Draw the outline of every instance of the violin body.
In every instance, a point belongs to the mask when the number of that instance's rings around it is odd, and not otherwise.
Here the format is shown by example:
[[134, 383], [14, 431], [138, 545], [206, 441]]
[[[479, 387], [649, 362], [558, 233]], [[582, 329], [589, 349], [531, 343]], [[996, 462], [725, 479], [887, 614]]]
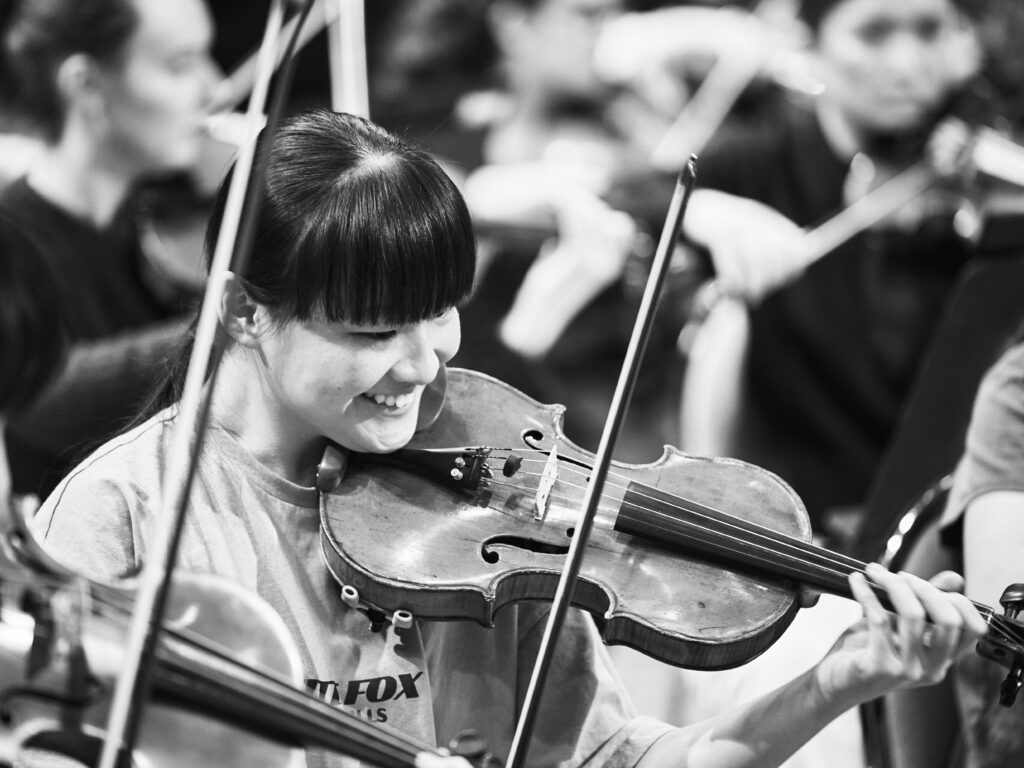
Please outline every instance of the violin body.
[[[446, 403], [434, 425], [418, 433], [410, 447], [499, 445], [527, 458], [513, 477], [495, 477], [483, 491], [471, 492], [352, 456], [338, 488], [321, 494], [322, 541], [326, 562], [340, 584], [356, 591], [364, 606], [387, 613], [403, 609], [422, 619], [472, 619], [488, 627], [499, 609], [515, 601], [552, 599], [576, 523], [592, 456], [566, 439], [562, 432], [563, 406], [543, 405], [496, 379], [472, 371], [449, 369]], [[767, 578], [695, 553], [691, 555], [615, 529], [616, 515], [631, 495], [668, 494], [734, 513], [800, 541], [810, 541], [810, 525], [798, 496], [774, 474], [737, 460], [687, 456], [668, 446], [658, 462], [631, 466], [613, 460], [572, 601], [595, 616], [606, 643], [628, 645], [664, 662], [689, 668], [718, 669], [739, 665], [761, 653], [785, 630], [799, 607], [797, 583], [785, 578]], [[559, 466], [541, 514], [535, 504], [551, 449], [557, 452]]]

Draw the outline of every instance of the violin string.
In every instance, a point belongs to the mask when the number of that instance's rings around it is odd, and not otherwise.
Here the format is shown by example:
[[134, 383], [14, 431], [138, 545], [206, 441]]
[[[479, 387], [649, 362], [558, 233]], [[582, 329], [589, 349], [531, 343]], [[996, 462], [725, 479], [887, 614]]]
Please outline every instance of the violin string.
[[[706, 527], [692, 526], [692, 532], [714, 534], [736, 544], [755, 546], [762, 554], [755, 555], [760, 562], [772, 565], [771, 555], [778, 555], [798, 564], [844, 579], [853, 571], [866, 575], [862, 563], [829, 550], [811, 545], [747, 521], [743, 521], [715, 508], [707, 507], [711, 512], [720, 515], [723, 520], [677, 504], [667, 504], [671, 508], [685, 512], [697, 519], [711, 521]], [[971, 601], [999, 636], [1019, 644], [1024, 642], [1024, 629], [1009, 619], [999, 615], [989, 606]], [[491, 484], [506, 487], [512, 487], [525, 492], [533, 489], [492, 479]], [[586, 475], [570, 461], [559, 466], [568, 468], [569, 474]], [[663, 500], [654, 498], [644, 492], [633, 490], [636, 496], [666, 505]], [[610, 482], [605, 485], [626, 491], [628, 487]], [[546, 460], [525, 458], [524, 463], [546, 463]], [[610, 471], [608, 476], [628, 480], [624, 475]], [[682, 502], [704, 506], [690, 499], [678, 497]], [[775, 547], [750, 540], [750, 535], [760, 541], [769, 541]], [[524, 472], [526, 476], [542, 477], [544, 473]], [[557, 494], [552, 490], [552, 496], [565, 499], [567, 503], [575, 501]], [[614, 515], [617, 510], [600, 507], [603, 512]], [[569, 487], [580, 489], [586, 487], [564, 481]], [[740, 532], [732, 535], [722, 529], [729, 529]], [[536, 453], [547, 454], [543, 449], [532, 449]], [[645, 488], [644, 484], [633, 484], [634, 488]], [[650, 508], [645, 510], [655, 514], [658, 509]]]
[[[708, 507], [710, 511], [722, 516], [721, 520], [704, 514], [697, 510], [675, 505], [669, 505], [673, 508], [686, 512], [696, 518], [709, 520], [717, 524], [719, 528], [725, 526], [753, 535], [783, 547], [794, 549], [799, 553], [801, 549], [807, 549], [810, 545], [762, 527], [763, 531], [741, 527], [739, 522], [747, 522], [731, 516], [720, 510]], [[817, 557], [827, 563], [831, 557], [832, 572], [842, 573], [843, 567], [860, 571], [860, 563], [822, 548], [817, 551]], [[634, 491], [635, 495], [653, 501], [651, 496], [641, 491]], [[691, 504], [700, 504], [694, 500], [679, 496], [680, 501]], [[612, 484], [607, 485], [626, 492], [627, 486]], [[585, 474], [570, 466], [569, 471], [578, 474]], [[585, 487], [570, 483], [565, 483], [571, 487], [579, 489]], [[770, 553], [778, 550], [765, 546], [764, 550]], [[714, 532], [716, 528], [708, 526], [707, 531]], [[791, 558], [799, 559], [798, 555], [789, 554]], [[524, 473], [529, 475], [540, 476], [536, 473]], [[603, 509], [613, 514], [615, 510]], [[645, 511], [656, 512], [653, 508]], [[747, 523], [748, 526], [757, 524]], [[640, 488], [647, 487], [640, 484]], [[529, 489], [519, 488], [524, 491]]]
[[[796, 562], [844, 578], [849, 573], [855, 571], [866, 576], [862, 563], [826, 549], [812, 545], [752, 523], [747, 524], [756, 528], [745, 527], [739, 523], [748, 523], [719, 510], [709, 507], [713, 513], [724, 516], [722, 520], [702, 513], [696, 510], [670, 504], [670, 507], [684, 511], [697, 518], [708, 520], [713, 524], [703, 529], [699, 526], [690, 526], [697, 534], [706, 532], [721, 536], [738, 545], [752, 543], [769, 556], [777, 554]], [[971, 600], [973, 604], [1002, 638], [1018, 643], [1024, 642], [1024, 628], [1005, 617], [997, 615], [989, 606]], [[757, 545], [743, 535], [751, 535], [762, 541], [769, 541], [769, 545]], [[772, 563], [771, 557], [760, 557], [761, 562]], [[639, 497], [652, 499], [648, 494], [636, 493]], [[722, 526], [738, 533], [733, 534], [723, 531]], [[645, 511], [656, 513], [656, 509], [652, 508]]]
[[[748, 530], [726, 520], [719, 520], [702, 514], [698, 511], [681, 507], [673, 504], [676, 508], [689, 513], [695, 517], [708, 519], [718, 524], [719, 528], [724, 526], [733, 528], [761, 539], [766, 539], [775, 544], [775, 548], [761, 545], [761, 550], [768, 554], [778, 554], [789, 557], [791, 561], [810, 567], [814, 565], [809, 559], [801, 559], [800, 548], [808, 546], [801, 542], [772, 538], [755, 530]], [[823, 569], [833, 575], [845, 577], [844, 566], [849, 570], [862, 570], [858, 567], [836, 560], [831, 563], [831, 568], [827, 565], [818, 565], [819, 569]], [[758, 544], [749, 540], [736, 537], [729, 537], [724, 533], [718, 533], [733, 542]], [[716, 529], [710, 526], [702, 529], [698, 526], [694, 532], [701, 533], [714, 533]], [[828, 564], [828, 558], [833, 556], [826, 550], [821, 550], [817, 559], [824, 559]], [[514, 487], [518, 490], [529, 490], [522, 487], [499, 482], [493, 484]], [[787, 547], [791, 550], [795, 549], [798, 554], [789, 553], [780, 551], [779, 547]], [[651, 499], [651, 497], [641, 492], [635, 492], [638, 497]], [[615, 510], [610, 510], [606, 507], [602, 510], [614, 514]], [[717, 510], [712, 510], [728, 518], [729, 516]], [[564, 483], [572, 487], [579, 488], [579, 486], [569, 483]], [[782, 535], [774, 532], [769, 532], [774, 536]], [[522, 473], [530, 476], [536, 473]], [[762, 557], [762, 561], [771, 562]], [[657, 510], [649, 509], [650, 513]], [[681, 500], [696, 503], [686, 499]]]
[[[762, 531], [740, 526], [739, 522], [743, 522], [750, 526], [756, 525], [733, 517], [723, 511], [708, 507], [710, 511], [721, 516], [721, 520], [703, 513], [698, 510], [685, 508], [679, 505], [669, 504], [670, 507], [686, 512], [699, 519], [709, 520], [717, 524], [719, 529], [724, 526], [747, 533], [780, 546], [795, 550], [798, 554], [789, 556], [799, 560], [800, 549], [806, 550], [812, 546], [761, 526]], [[861, 563], [823, 548], [816, 548], [816, 556], [831, 566], [833, 572], [842, 573], [844, 567], [862, 572]], [[656, 499], [641, 491], [634, 491], [637, 496], [650, 500]], [[680, 501], [691, 504], [700, 504], [694, 500], [679, 496]], [[629, 490], [626, 486], [611, 484], [608, 485], [624, 491]], [[765, 550], [770, 553], [778, 551], [764, 545]], [[706, 530], [714, 533], [716, 528], [709, 525]], [[582, 474], [579, 470], [570, 467], [570, 472]], [[571, 487], [578, 488], [582, 487], [567, 482]], [[654, 512], [657, 510], [652, 508], [645, 511]], [[640, 488], [647, 487], [640, 484]]]

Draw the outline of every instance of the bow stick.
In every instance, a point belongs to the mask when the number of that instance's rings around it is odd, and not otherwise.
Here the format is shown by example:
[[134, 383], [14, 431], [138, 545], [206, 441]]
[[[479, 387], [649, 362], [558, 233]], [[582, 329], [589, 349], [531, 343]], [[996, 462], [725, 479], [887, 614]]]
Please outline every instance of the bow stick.
[[362, 0], [325, 0], [325, 14], [334, 20], [329, 22], [328, 49], [331, 71], [331, 90], [332, 106], [334, 110], [351, 113], [365, 118], [369, 118], [369, 105], [364, 5]]
[[[219, 309], [234, 254], [244, 257], [257, 205], [248, 206], [249, 218], [242, 227], [242, 211], [247, 196], [258, 199], [263, 177], [250, 187], [258, 128], [261, 123], [270, 81], [276, 66], [276, 55], [284, 17], [284, 0], [272, 0], [257, 62], [257, 74], [246, 114], [248, 133], [236, 160], [198, 322], [192, 355], [189, 363], [161, 499], [161, 512], [141, 575], [127, 645], [125, 664], [115, 686], [99, 768], [128, 765], [140, 723], [144, 695], [148, 689], [156, 643], [165, 608], [185, 511], [185, 506], [195, 469], [209, 403], [209, 391], [204, 386], [209, 368], [211, 386], [217, 372], [215, 351]], [[270, 117], [279, 117], [290, 77], [285, 76], [279, 87]], [[305, 3], [299, 27], [310, 9], [312, 1]], [[274, 127], [270, 119], [265, 130], [272, 134]]]
[[567, 613], [611, 459], [611, 453], [621, 428], [634, 387], [643, 353], [652, 330], [655, 311], [671, 260], [671, 256], [689, 197], [696, 179], [695, 157], [691, 157], [678, 176], [672, 199], [619, 377], [582, 504], [582, 508], [556, 590], [506, 764], [510, 768], [522, 768], [526, 757], [526, 750], [539, 706], [541, 687], [553, 660], [554, 645]]

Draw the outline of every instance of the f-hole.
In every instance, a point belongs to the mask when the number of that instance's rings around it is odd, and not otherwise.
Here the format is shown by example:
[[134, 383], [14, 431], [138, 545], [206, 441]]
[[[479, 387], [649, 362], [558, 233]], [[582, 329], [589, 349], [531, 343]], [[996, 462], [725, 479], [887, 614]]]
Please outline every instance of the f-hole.
[[569, 549], [567, 545], [559, 545], [515, 535], [498, 535], [485, 540], [481, 546], [481, 557], [486, 563], [494, 564], [500, 562], [500, 553], [496, 548], [502, 546], [513, 548], [524, 551], [554, 555], [566, 555]]

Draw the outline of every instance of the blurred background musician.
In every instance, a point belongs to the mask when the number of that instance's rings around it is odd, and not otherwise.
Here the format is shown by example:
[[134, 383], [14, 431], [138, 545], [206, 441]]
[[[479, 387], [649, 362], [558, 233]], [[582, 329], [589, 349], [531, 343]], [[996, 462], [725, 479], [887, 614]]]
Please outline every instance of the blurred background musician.
[[804, 270], [804, 230], [826, 220], [883, 178], [925, 156], [933, 127], [962, 103], [964, 88], [979, 67], [966, 16], [952, 0], [914, 0], [898, 4], [875, 0], [807, 0], [799, 14], [810, 30], [811, 62], [824, 88], [810, 103], [783, 103], [744, 137], [712, 142], [701, 158], [701, 183], [684, 226], [688, 238], [708, 248], [720, 286], [750, 303], [750, 340], [733, 440], [722, 438], [721, 451], [766, 467], [792, 484], [807, 506], [816, 532], [842, 547], [898, 416], [918, 360], [954, 278], [972, 251], [954, 231], [946, 194], [925, 194], [898, 212], [894, 226], [863, 233]]
[[[1017, 333], [1016, 341], [998, 359], [983, 379], [976, 398], [962, 458], [956, 468], [941, 525], [944, 542], [961, 558], [967, 597], [998, 606], [1005, 588], [1024, 579], [1024, 378], [1024, 334]], [[985, 664], [983, 658], [964, 657], [954, 665], [953, 681], [960, 722], [959, 758], [965, 768], [1019, 765], [1024, 761], [1024, 714], [1020, 708], [999, 705], [999, 687], [1006, 675], [1004, 668]]]
[[29, 410], [10, 420], [6, 443], [16, 492], [46, 494], [81, 450], [124, 425], [152, 384], [155, 367], [184, 326], [178, 316], [190, 298], [188, 289], [166, 281], [141, 250], [135, 207], [141, 183], [191, 166], [196, 161], [219, 74], [208, 55], [214, 29], [202, 0], [169, 4], [158, 0], [55, 0], [46, 3], [7, 1], [0, 3], [0, 53], [4, 112], [12, 124], [5, 126], [39, 142], [24, 173], [0, 191], [0, 208], [25, 226], [55, 278], [58, 299], [52, 307], [72, 343], [67, 362], [58, 379]]

